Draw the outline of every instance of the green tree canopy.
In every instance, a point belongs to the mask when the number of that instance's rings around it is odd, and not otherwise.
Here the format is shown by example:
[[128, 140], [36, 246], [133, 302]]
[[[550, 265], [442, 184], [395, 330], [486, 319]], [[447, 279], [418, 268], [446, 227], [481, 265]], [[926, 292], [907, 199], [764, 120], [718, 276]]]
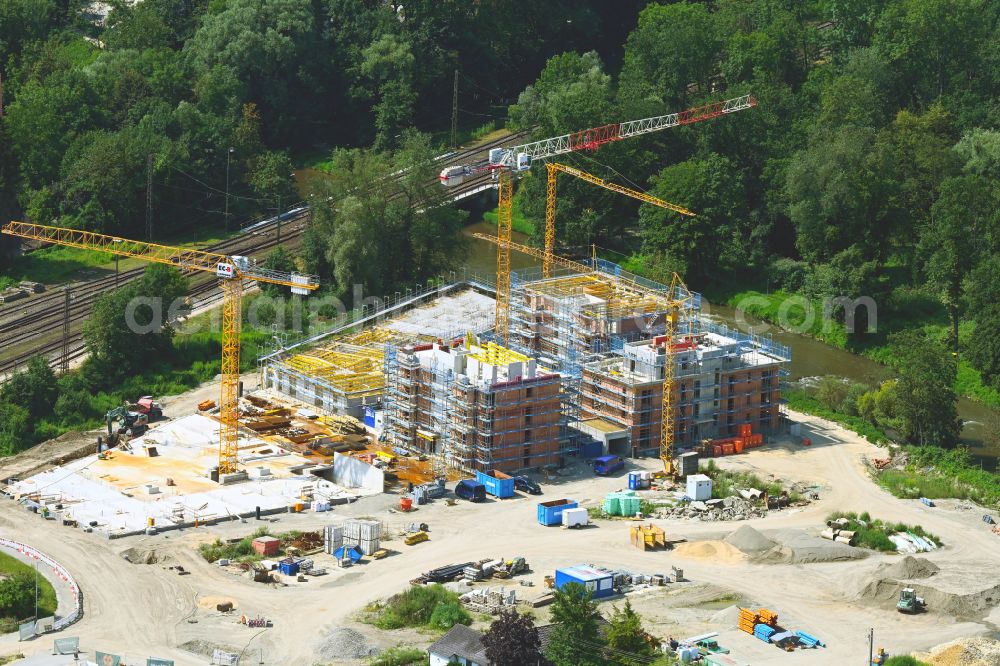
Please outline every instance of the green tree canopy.
[[607, 643], [599, 630], [599, 612], [590, 592], [582, 585], [570, 582], [555, 592], [555, 597], [552, 607], [552, 619], [556, 627], [552, 630], [545, 654], [546, 658], [557, 666], [601, 666], [604, 662], [600, 649]]

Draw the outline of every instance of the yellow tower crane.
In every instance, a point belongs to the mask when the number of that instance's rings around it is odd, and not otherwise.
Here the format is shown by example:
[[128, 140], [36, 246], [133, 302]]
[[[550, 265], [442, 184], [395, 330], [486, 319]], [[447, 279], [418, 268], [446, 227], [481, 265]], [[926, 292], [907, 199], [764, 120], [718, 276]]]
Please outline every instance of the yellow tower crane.
[[643, 202], [673, 211], [686, 216], [695, 216], [695, 213], [685, 208], [665, 201], [651, 195], [609, 182], [576, 168], [553, 162], [546, 163], [547, 177], [546, 219], [545, 234], [545, 248], [543, 260], [543, 276], [547, 278], [551, 276], [551, 271], [554, 254], [555, 232], [556, 193], [557, 176], [559, 172], [565, 173], [613, 192], [625, 195]]
[[315, 276], [271, 270], [259, 267], [248, 257], [232, 256], [198, 250], [166, 246], [91, 232], [12, 221], [1, 229], [4, 234], [50, 243], [115, 254], [173, 266], [180, 269], [214, 273], [222, 280], [223, 298], [221, 377], [219, 471], [220, 475], [238, 472], [238, 391], [240, 371], [240, 344], [242, 283], [244, 279], [290, 287], [293, 293], [304, 295], [320, 287]]
[[[693, 296], [679, 276], [674, 272], [668, 292], [664, 292], [620, 276], [614, 276], [618, 292], [616, 296], [638, 308], [652, 308], [665, 310], [664, 361], [664, 377], [661, 404], [661, 433], [659, 450], [665, 473], [672, 476], [676, 474], [673, 458], [676, 420], [674, 395], [675, 385], [674, 341], [678, 327], [687, 321], [689, 331]], [[508, 241], [510, 249], [544, 260], [548, 257], [553, 265], [578, 273], [596, 273], [596, 267], [554, 255], [548, 255], [543, 250]], [[498, 237], [477, 233], [473, 237], [500, 245], [503, 241]]]

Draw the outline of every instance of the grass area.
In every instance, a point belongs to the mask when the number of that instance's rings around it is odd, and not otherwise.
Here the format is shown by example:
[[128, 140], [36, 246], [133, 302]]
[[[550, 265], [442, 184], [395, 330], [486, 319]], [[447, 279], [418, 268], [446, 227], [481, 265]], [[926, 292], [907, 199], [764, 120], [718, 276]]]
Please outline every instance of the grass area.
[[383, 630], [399, 629], [405, 627], [423, 628], [446, 631], [456, 624], [470, 625], [474, 618], [461, 606], [458, 595], [439, 584], [425, 586], [414, 586], [389, 598], [386, 602], [368, 605], [363, 620]]
[[[512, 230], [529, 235], [535, 234], [535, 223], [523, 214], [519, 201], [516, 197], [512, 204]], [[498, 226], [498, 210], [494, 209], [483, 214], [485, 220], [494, 226]]]
[[[0, 574], [5, 578], [0, 583], [0, 597], [5, 605], [0, 606], [0, 632], [7, 633], [17, 630], [18, 623], [30, 617], [34, 610], [34, 581], [36, 574], [35, 568], [26, 564], [11, 556], [0, 553]], [[56, 592], [51, 584], [40, 572], [37, 576], [38, 600], [38, 617], [50, 617], [55, 613], [57, 606]], [[16, 606], [12, 605], [15, 600], [19, 602]], [[24, 584], [19, 584], [19, 579]]]
[[950, 498], [971, 500], [985, 506], [1000, 507], [1000, 475], [983, 469], [973, 464], [967, 451], [963, 449], [948, 450], [933, 446], [907, 446], [902, 449], [908, 454], [909, 460], [905, 470], [885, 470], [877, 474], [878, 482], [896, 496], [903, 498], [913, 498], [926, 497], [931, 499]]
[[845, 518], [849, 521], [846, 530], [855, 531], [856, 545], [874, 550], [888, 552], [896, 552], [896, 546], [888, 537], [893, 534], [909, 532], [917, 536], [933, 540], [939, 546], [944, 544], [940, 538], [927, 532], [919, 525], [914, 526], [903, 523], [894, 523], [872, 518], [868, 512], [858, 513], [837, 511], [827, 515], [827, 521]]
[[925, 662], [920, 661], [913, 657], [906, 655], [894, 656], [886, 660], [885, 666], [931, 666]]
[[418, 664], [423, 664], [427, 662], [427, 653], [423, 650], [415, 648], [403, 647], [393, 647], [372, 658], [368, 662], [370, 666], [408, 666]]
[[809, 414], [835, 422], [876, 444], [888, 442], [888, 437], [881, 429], [860, 417], [846, 414], [831, 409], [803, 389], [787, 387], [782, 390], [782, 397], [786, 399], [789, 409]]
[[[739, 494], [738, 489], [755, 489], [767, 492], [768, 496], [778, 496], [786, 490], [780, 482], [774, 481], [767, 481], [752, 473], [747, 472], [726, 470], [719, 468], [714, 460], [709, 460], [707, 464], [700, 467], [699, 471], [712, 479], [712, 493], [713, 499], [721, 499]], [[802, 496], [796, 492], [788, 492], [789, 501], [796, 502], [801, 500]]]
[[841, 349], [846, 349], [848, 341], [846, 328], [840, 323], [824, 317], [824, 303], [817, 299], [809, 299], [801, 295], [778, 291], [766, 294], [758, 291], [741, 291], [729, 297], [728, 306], [739, 308], [750, 315], [770, 322], [777, 323], [796, 332], [816, 338]]

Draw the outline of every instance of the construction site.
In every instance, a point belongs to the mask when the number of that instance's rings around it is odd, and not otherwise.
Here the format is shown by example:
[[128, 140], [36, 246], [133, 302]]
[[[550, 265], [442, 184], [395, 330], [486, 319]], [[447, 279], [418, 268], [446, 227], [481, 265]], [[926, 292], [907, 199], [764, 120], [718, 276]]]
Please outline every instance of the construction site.
[[[499, 193], [497, 245], [496, 275], [446, 279], [346, 313], [323, 331], [293, 342], [277, 336], [255, 372], [240, 374], [241, 294], [253, 282], [280, 285], [303, 297], [320, 288], [316, 276], [264, 269], [250, 259], [27, 223], [10, 223], [3, 232], [42, 242], [108, 252], [216, 275], [224, 288], [219, 379], [181, 396], [147, 397], [107, 412], [107, 427], [0, 461], [5, 501], [0, 505], [1, 547], [13, 557], [37, 565], [58, 592], [57, 614], [19, 624], [19, 641], [0, 642], [0, 654], [31, 653], [29, 664], [65, 666], [77, 651], [94, 655], [90, 663], [241, 664], [358, 664], [393, 647], [418, 647], [434, 665], [458, 661], [484, 666], [479, 636], [500, 611], [522, 606], [545, 628], [556, 593], [572, 582], [589, 590], [603, 615], [625, 598], [642, 614], [650, 645], [683, 663], [729, 666], [807, 664], [883, 663], [889, 654], [923, 653], [934, 666], [1000, 664], [1000, 610], [994, 517], [969, 501], [894, 498], [872, 481], [883, 449], [834, 423], [787, 409], [781, 386], [793, 360], [790, 349], [766, 337], [733, 330], [702, 315], [702, 298], [676, 275], [659, 284], [596, 256], [571, 260], [555, 253], [555, 178], [559, 172], [685, 216], [697, 213], [555, 163], [545, 163], [549, 186], [544, 248], [521, 246], [510, 239], [513, 178], [537, 160], [752, 108], [757, 101], [747, 96], [683, 112], [490, 151], [486, 161], [449, 167], [440, 174], [445, 187], [489, 171]], [[379, 629], [377, 615], [403, 590], [439, 583], [475, 615], [442, 634], [426, 622]], [[510, 255], [517, 250], [541, 260], [539, 268], [511, 271]]]

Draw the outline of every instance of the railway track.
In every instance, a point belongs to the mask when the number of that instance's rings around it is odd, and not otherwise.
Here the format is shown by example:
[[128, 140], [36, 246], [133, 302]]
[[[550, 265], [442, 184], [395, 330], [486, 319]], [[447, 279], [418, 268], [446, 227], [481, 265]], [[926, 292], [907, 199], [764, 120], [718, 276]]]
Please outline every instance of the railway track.
[[[46, 357], [51, 365], [58, 366], [63, 361], [64, 289], [53, 289], [38, 295], [25, 302], [16, 302], [0, 309], [0, 337], [6, 350], [18, 350], [11, 354], [0, 353], [0, 381], [38, 354]], [[111, 275], [71, 285], [71, 299], [69, 311], [70, 330], [65, 361], [70, 363], [83, 357], [86, 351], [82, 338], [82, 326], [98, 296], [114, 288], [126, 284], [142, 275], [144, 267], [124, 270], [117, 276]], [[272, 219], [249, 225], [244, 233], [204, 249], [223, 254], [240, 254], [258, 257], [278, 245], [276, 232], [279, 221]], [[188, 272], [191, 285], [188, 295], [193, 312], [219, 299], [216, 279], [208, 274]], [[489, 149], [516, 141], [527, 135], [526, 131], [505, 136], [477, 147], [439, 156], [436, 161], [462, 161], [479, 154], [485, 156]], [[310, 212], [304, 211], [292, 218], [280, 220], [282, 228], [282, 245], [297, 246]], [[482, 175], [450, 189], [446, 198], [457, 198], [490, 184], [491, 175]], [[40, 344], [31, 344], [32, 340], [41, 340]], [[391, 178], [400, 178], [402, 174], [396, 173]]]

